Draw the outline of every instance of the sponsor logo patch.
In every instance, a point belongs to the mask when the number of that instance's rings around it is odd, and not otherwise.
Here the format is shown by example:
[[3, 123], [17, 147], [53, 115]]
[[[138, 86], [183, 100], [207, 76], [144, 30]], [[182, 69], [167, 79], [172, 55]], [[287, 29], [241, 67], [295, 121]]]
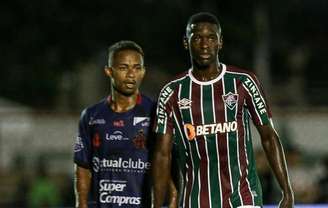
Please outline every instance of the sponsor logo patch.
[[179, 106], [180, 109], [184, 109], [189, 108], [191, 107], [192, 101], [186, 98], [184, 98], [182, 99], [177, 102]]
[[260, 92], [258, 90], [256, 85], [255, 85], [248, 77], [244, 83], [248, 88], [247, 88], [250, 93], [252, 94], [253, 100], [255, 103], [257, 109], [259, 110], [260, 114], [268, 113], [267, 112], [265, 106], [264, 100], [262, 100]]
[[187, 136], [188, 140], [192, 140], [195, 139], [196, 135], [195, 128], [193, 125], [189, 124], [185, 124], [184, 127], [185, 133]]
[[100, 194], [100, 201], [101, 203], [118, 204], [119, 208], [120, 207], [123, 205], [140, 205], [141, 203], [141, 197], [137, 197], [121, 196], [113, 196], [105, 192], [101, 193]]
[[123, 192], [127, 182], [125, 181], [120, 181], [108, 180], [104, 179], [99, 181], [100, 190], [98, 191], [103, 192], [105, 191], [109, 193], [116, 192]]
[[109, 141], [125, 141], [130, 139], [126, 137], [125, 138], [122, 132], [117, 130], [118, 131], [114, 131], [113, 134], [110, 134], [106, 133], [106, 135], [105, 139]]
[[134, 117], [133, 122], [133, 126], [135, 126], [140, 123], [141, 123], [141, 126], [146, 126], [147, 128], [150, 124], [150, 117]]
[[99, 148], [101, 144], [101, 141], [99, 133], [96, 132], [93, 137], [92, 142], [93, 147], [95, 148]]
[[101, 125], [106, 124], [106, 121], [103, 119], [95, 119], [92, 117], [91, 116], [88, 124], [90, 125], [94, 125], [98, 124]]
[[224, 95], [222, 95], [222, 98], [227, 107], [231, 110], [235, 107], [237, 102], [238, 102], [238, 98], [239, 96], [238, 94], [234, 94], [230, 92], [228, 94]]
[[113, 121], [113, 126], [116, 127], [124, 127], [125, 125], [124, 120], [115, 120], [117, 121]]
[[166, 114], [166, 104], [171, 96], [174, 92], [170, 87], [167, 87], [163, 89], [160, 95], [158, 100], [158, 104], [156, 113], [157, 117], [157, 123], [160, 124], [164, 124], [167, 115]]
[[195, 140], [197, 136], [204, 136], [213, 134], [224, 133], [233, 132], [237, 130], [237, 122], [235, 121], [231, 121], [233, 122], [216, 123], [212, 124], [196, 125], [189, 124], [185, 124], [184, 127], [185, 134], [189, 141]]
[[102, 158], [104, 159], [100, 159], [97, 157], [93, 157], [92, 161], [93, 167], [93, 171], [97, 173], [97, 172], [101, 171], [118, 172], [140, 173], [143, 173], [148, 170], [149, 170], [151, 165], [150, 162], [141, 160], [140, 158], [136, 160], [129, 158], [125, 159], [121, 157], [114, 159], [108, 159]]
[[145, 149], [146, 147], [146, 139], [143, 129], [140, 129], [137, 134], [133, 139], [134, 146], [138, 149]]
[[93, 157], [92, 161], [94, 173], [95, 171], [96, 173], [99, 172], [100, 166], [99, 158], [97, 157]]
[[78, 136], [77, 135], [76, 140], [74, 146], [74, 152], [78, 152], [81, 151], [84, 147], [82, 140], [82, 138]]

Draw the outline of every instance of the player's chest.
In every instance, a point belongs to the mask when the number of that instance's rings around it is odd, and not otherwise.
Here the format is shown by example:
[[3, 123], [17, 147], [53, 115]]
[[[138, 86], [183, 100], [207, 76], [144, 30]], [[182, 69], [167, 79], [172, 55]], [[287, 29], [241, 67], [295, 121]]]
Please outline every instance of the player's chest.
[[217, 121], [234, 120], [237, 115], [242, 113], [245, 102], [246, 96], [240, 85], [234, 83], [233, 87], [228, 87], [220, 83], [216, 85], [194, 87], [192, 91], [188, 93], [180, 93], [177, 99], [175, 104], [175, 108], [177, 112], [185, 123], [208, 124], [214, 123]]
[[100, 152], [107, 155], [127, 152], [134, 151], [147, 151], [147, 139], [149, 135], [150, 118], [146, 116], [130, 116], [126, 117], [110, 116], [111, 117], [95, 118], [93, 119], [103, 122], [94, 122], [97, 124], [90, 126], [90, 136], [93, 150]]

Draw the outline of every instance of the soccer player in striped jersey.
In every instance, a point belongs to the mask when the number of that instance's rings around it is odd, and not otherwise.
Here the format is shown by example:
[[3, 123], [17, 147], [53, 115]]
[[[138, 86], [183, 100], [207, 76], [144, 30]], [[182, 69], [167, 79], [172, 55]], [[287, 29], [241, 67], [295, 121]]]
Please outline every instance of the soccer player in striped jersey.
[[[105, 72], [111, 81], [111, 95], [92, 106], [87, 108], [82, 112], [79, 127], [78, 136], [74, 148], [74, 161], [76, 165], [75, 175], [76, 177], [76, 199], [78, 208], [94, 207], [101, 208], [116, 208], [120, 207], [139, 208], [149, 208], [151, 205], [149, 172], [151, 167], [149, 156], [151, 149], [150, 142], [154, 139], [150, 137], [150, 119], [155, 107], [155, 103], [139, 92], [139, 88], [145, 73], [143, 49], [135, 43], [131, 41], [121, 41], [116, 43], [109, 48], [109, 52], [108, 67], [105, 68]], [[177, 198], [174, 194], [175, 190], [171, 189], [171, 199]], [[171, 206], [170, 207], [174, 208], [176, 203], [174, 200], [170, 200]]]
[[190, 17], [187, 25], [184, 45], [189, 51], [191, 59], [191, 69], [181, 74], [164, 86], [159, 95], [154, 129], [157, 134], [157, 140], [153, 164], [154, 198], [154, 207], [159, 208], [162, 203], [165, 191], [167, 187], [171, 164], [171, 151], [173, 142], [178, 152], [180, 168], [184, 176], [184, 184], [181, 191], [182, 206], [186, 208], [233, 208], [240, 207], [249, 208], [262, 206], [262, 197], [260, 181], [257, 175], [255, 161], [253, 153], [250, 126], [250, 119], [255, 124], [260, 135], [266, 155], [282, 191], [282, 197], [279, 207], [290, 208], [294, 206], [293, 193], [290, 183], [283, 149], [278, 136], [273, 127], [270, 108], [267, 102], [259, 81], [253, 73], [219, 62], [218, 53], [223, 44], [220, 24], [215, 16], [209, 13], [199, 13]]

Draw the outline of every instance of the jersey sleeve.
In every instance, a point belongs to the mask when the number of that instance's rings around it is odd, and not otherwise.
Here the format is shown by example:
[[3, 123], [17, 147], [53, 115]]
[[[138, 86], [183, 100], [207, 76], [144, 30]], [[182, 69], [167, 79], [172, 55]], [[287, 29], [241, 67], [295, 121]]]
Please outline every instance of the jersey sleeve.
[[247, 93], [246, 98], [246, 103], [248, 110], [255, 125], [266, 125], [271, 123], [272, 113], [271, 115], [271, 110], [268, 103], [262, 86], [255, 75], [253, 74], [248, 75], [243, 82], [243, 85]]
[[173, 127], [172, 108], [173, 110], [172, 104], [172, 100], [173, 90], [168, 86], [167, 86], [162, 89], [158, 98], [157, 106], [156, 111], [154, 123], [154, 129], [155, 133], [165, 134], [168, 133], [172, 134], [173, 132]]
[[78, 165], [85, 168], [90, 168], [91, 166], [91, 136], [90, 129], [88, 123], [88, 119], [87, 110], [84, 110], [81, 114], [80, 120], [79, 122], [78, 133], [74, 146], [74, 162]]

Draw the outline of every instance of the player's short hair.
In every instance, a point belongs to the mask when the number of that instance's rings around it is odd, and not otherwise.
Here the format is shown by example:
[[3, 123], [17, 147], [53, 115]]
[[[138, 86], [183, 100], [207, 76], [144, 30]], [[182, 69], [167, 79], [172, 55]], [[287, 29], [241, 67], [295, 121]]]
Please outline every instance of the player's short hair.
[[111, 66], [112, 60], [115, 54], [119, 52], [119, 51], [128, 50], [133, 50], [137, 52], [143, 56], [141, 57], [144, 57], [144, 53], [143, 50], [138, 44], [133, 41], [127, 40], [123, 40], [118, 42], [117, 42], [110, 46], [108, 50], [108, 66]]
[[216, 16], [208, 12], [200, 12], [195, 14], [190, 17], [187, 23], [186, 31], [186, 35], [188, 38], [191, 32], [191, 25], [194, 24], [203, 22], [208, 23], [214, 24], [218, 27], [218, 31], [220, 35], [221, 33], [221, 26], [219, 22], [219, 21]]

